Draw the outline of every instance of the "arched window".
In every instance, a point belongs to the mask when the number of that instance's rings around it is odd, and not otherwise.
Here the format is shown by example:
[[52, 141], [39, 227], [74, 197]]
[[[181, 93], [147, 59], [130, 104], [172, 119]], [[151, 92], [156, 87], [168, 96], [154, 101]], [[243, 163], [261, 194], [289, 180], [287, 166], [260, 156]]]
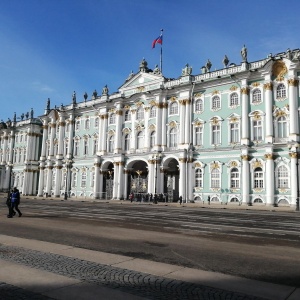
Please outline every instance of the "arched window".
[[85, 128], [86, 130], [90, 129], [90, 120], [88, 119], [86, 119], [85, 124]]
[[239, 176], [239, 172], [237, 168], [232, 168], [230, 174], [230, 187], [233, 188], [239, 188], [240, 186]]
[[150, 135], [150, 148], [153, 148], [155, 145], [155, 140], [156, 132], [154, 131], [152, 131]]
[[278, 138], [286, 138], [287, 136], [287, 122], [286, 117], [282, 116], [278, 118], [277, 123], [278, 128], [277, 135], [278, 133]]
[[178, 104], [175, 100], [175, 102], [172, 102], [170, 105], [169, 114], [172, 115], [178, 114]]
[[220, 170], [218, 168], [214, 168], [211, 173], [211, 188], [220, 188]]
[[150, 118], [152, 118], [156, 117], [156, 107], [154, 104], [152, 107], [151, 105], [150, 112]]
[[131, 114], [130, 110], [126, 110], [125, 113], [124, 117], [125, 121], [130, 121], [131, 119]]
[[97, 152], [98, 146], [98, 138], [95, 137], [93, 141], [93, 154], [94, 156]]
[[96, 117], [95, 120], [95, 127], [98, 128], [99, 126], [99, 117]]
[[139, 107], [136, 112], [136, 119], [139, 120], [143, 120], [144, 118], [144, 111], [143, 107]]
[[254, 188], [262, 188], [264, 187], [264, 183], [263, 174], [262, 168], [259, 167], [254, 170]]
[[80, 128], [80, 120], [77, 120], [75, 124], [75, 129], [77, 132]]
[[88, 139], [84, 139], [83, 144], [84, 142], [83, 153], [84, 155], [88, 155]]
[[79, 154], [79, 140], [75, 140], [74, 143], [74, 156], [78, 156]]
[[195, 187], [200, 188], [204, 187], [203, 186], [203, 174], [202, 169], [196, 169], [195, 174]]
[[238, 106], [239, 102], [238, 94], [236, 93], [232, 93], [230, 96], [230, 106]]
[[214, 96], [212, 99], [211, 106], [212, 104], [211, 109], [213, 110], [220, 109], [221, 105], [220, 97], [218, 96]]
[[77, 185], [77, 172], [73, 172], [72, 175], [72, 187], [76, 187]]
[[124, 138], [124, 149], [125, 151], [129, 151], [130, 147], [130, 134], [126, 134]]
[[108, 152], [112, 153], [114, 150], [114, 135], [112, 135], [109, 137], [108, 146]]
[[116, 122], [116, 117], [115, 113], [111, 113], [109, 117], [109, 124], [115, 124]]
[[137, 149], [142, 149], [144, 146], [144, 135], [142, 131], [140, 131], [139, 133], [138, 131], [137, 138]]
[[277, 171], [278, 187], [279, 188], [284, 189], [289, 188], [289, 174], [288, 169], [284, 166], [280, 166]]
[[177, 128], [173, 127], [172, 129], [171, 127], [169, 134], [170, 138], [169, 143], [170, 147], [177, 147]]
[[203, 101], [202, 99], [198, 99], [197, 101], [196, 99], [195, 106], [195, 112], [202, 112], [203, 110]]
[[252, 97], [252, 103], [260, 103], [262, 99], [261, 98], [261, 91], [259, 89], [255, 89], [253, 92]]
[[281, 83], [281, 84], [278, 85], [276, 91], [276, 97], [279, 98], [285, 98], [286, 96], [286, 89], [285, 85]]

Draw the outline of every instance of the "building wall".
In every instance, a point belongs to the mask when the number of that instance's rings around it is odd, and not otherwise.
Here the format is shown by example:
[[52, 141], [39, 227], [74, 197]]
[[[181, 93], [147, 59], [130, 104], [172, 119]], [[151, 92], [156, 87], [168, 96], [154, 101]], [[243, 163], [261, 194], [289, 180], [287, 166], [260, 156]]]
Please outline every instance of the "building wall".
[[[234, 65], [214, 72], [207, 70], [202, 74], [193, 76], [185, 67], [178, 79], [168, 80], [160, 74], [144, 68], [126, 80], [117, 93], [109, 95], [105, 89], [101, 95], [93, 94], [91, 99], [78, 103], [74, 94], [72, 104], [53, 109], [48, 104], [44, 114], [38, 118], [39, 122], [33, 120], [14, 122], [1, 130], [0, 150], [1, 160], [0, 187], [2, 191], [9, 186], [9, 169], [13, 171], [13, 181], [24, 194], [50, 195], [58, 197], [76, 197], [126, 199], [130, 192], [139, 188], [140, 193], [169, 194], [169, 201], [177, 201], [180, 195], [186, 201], [199, 201], [215, 203], [253, 205], [296, 205], [299, 186], [298, 168], [299, 134], [299, 50], [294, 50], [251, 63], [245, 61], [239, 66]], [[12, 143], [12, 157], [9, 156], [8, 143]]]

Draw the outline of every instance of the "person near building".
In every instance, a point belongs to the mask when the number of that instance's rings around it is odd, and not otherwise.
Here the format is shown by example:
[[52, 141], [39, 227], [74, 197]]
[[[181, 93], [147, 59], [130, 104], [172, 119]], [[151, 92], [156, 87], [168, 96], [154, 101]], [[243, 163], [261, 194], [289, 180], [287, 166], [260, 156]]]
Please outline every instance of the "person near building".
[[11, 194], [10, 200], [11, 202], [10, 209], [9, 213], [8, 218], [12, 218], [14, 215], [13, 213], [15, 209], [18, 213], [20, 218], [22, 215], [22, 214], [18, 207], [20, 203], [20, 195], [19, 191], [15, 186]]

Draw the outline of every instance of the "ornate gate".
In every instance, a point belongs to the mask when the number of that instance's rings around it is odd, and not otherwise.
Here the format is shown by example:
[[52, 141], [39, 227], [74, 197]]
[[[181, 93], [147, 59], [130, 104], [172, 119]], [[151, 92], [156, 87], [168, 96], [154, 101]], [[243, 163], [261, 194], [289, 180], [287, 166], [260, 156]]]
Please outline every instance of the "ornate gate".
[[174, 178], [172, 177], [168, 177], [167, 182], [167, 188], [168, 200], [169, 202], [173, 202], [174, 196], [173, 190], [174, 182]]
[[113, 180], [114, 182], [113, 178], [106, 178], [106, 199], [112, 199], [113, 197]]
[[135, 193], [147, 193], [148, 185], [148, 176], [145, 178], [143, 178], [139, 176], [135, 178], [134, 179], [132, 175], [131, 177], [131, 192]]

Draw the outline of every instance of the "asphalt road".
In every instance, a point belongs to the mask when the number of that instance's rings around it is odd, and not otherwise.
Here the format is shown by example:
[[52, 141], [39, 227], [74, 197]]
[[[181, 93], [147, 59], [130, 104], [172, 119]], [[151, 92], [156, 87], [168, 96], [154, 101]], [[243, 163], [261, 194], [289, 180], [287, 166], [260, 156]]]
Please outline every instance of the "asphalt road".
[[206, 270], [220, 272], [265, 281], [300, 287], [300, 213], [235, 210], [230, 210], [161, 206], [142, 204], [126, 204], [85, 202], [23, 199], [20, 208], [23, 214], [21, 218], [16, 217], [12, 219], [6, 218], [7, 209], [3, 198], [0, 209], [0, 233], [8, 235], [69, 245], [89, 249], [125, 255]]

